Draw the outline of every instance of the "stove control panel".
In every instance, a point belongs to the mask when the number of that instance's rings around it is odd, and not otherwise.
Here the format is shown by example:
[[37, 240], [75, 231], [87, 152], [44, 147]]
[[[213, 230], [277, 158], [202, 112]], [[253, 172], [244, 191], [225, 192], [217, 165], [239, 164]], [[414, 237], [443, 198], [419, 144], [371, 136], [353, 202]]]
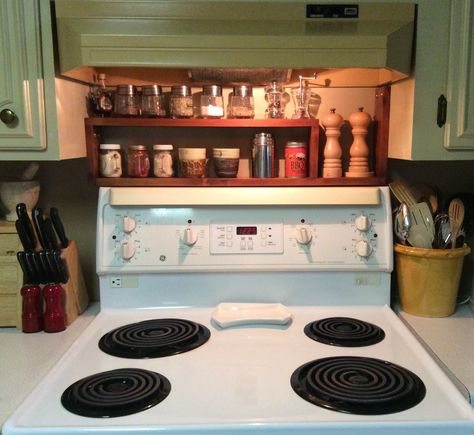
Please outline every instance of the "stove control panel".
[[383, 206], [347, 206], [249, 207], [150, 207], [146, 206], [124, 207], [105, 205], [99, 240], [101, 244], [98, 250], [99, 271], [120, 271], [120, 273], [213, 270], [385, 270], [391, 269], [392, 240], [391, 235], [391, 217]]

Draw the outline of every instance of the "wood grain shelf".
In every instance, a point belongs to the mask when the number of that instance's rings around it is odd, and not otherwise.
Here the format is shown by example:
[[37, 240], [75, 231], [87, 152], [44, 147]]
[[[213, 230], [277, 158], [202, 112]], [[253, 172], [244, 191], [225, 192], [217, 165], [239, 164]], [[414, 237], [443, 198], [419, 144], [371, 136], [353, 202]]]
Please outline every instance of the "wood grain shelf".
[[[190, 187], [203, 186], [212, 187], [219, 186], [223, 187], [302, 186], [370, 186], [386, 184], [386, 174], [388, 155], [388, 127], [390, 100], [390, 87], [382, 87], [377, 89], [375, 101], [375, 115], [376, 131], [375, 156], [372, 164], [375, 176], [360, 178], [324, 178], [320, 177], [322, 152], [320, 142], [320, 127], [317, 119], [181, 119], [159, 118], [114, 118], [85, 118], [87, 152], [89, 167], [89, 180], [99, 186], [123, 187], [128, 186], [144, 187], [149, 186], [160, 187]], [[241, 143], [246, 143], [245, 148], [249, 148], [252, 134], [260, 129], [268, 129], [275, 137], [277, 158], [282, 156], [285, 141], [294, 131], [297, 137], [303, 137], [308, 145], [308, 177], [295, 179], [289, 178], [216, 178], [212, 177], [197, 179], [175, 177], [171, 178], [130, 178], [125, 176], [118, 178], [104, 178], [99, 175], [99, 144], [108, 141], [110, 137], [123, 137], [123, 145], [141, 130], [148, 132], [144, 134], [145, 140], [151, 140], [147, 135], [150, 131], [165, 132], [169, 136], [175, 134], [177, 139], [173, 142], [176, 148], [186, 145], [180, 142], [183, 132], [191, 129], [192, 137], [199, 138], [204, 132], [207, 138], [221, 138], [223, 130], [231, 130], [231, 135], [241, 139]], [[151, 148], [151, 144], [160, 142], [152, 142], [145, 144]]]

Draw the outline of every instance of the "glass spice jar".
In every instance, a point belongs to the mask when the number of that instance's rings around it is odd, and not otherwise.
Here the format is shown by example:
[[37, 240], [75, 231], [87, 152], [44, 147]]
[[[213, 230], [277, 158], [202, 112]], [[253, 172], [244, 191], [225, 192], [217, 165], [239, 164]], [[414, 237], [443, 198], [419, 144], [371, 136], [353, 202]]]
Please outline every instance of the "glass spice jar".
[[142, 91], [140, 104], [141, 110], [141, 115], [145, 117], [166, 117], [166, 111], [164, 105], [164, 98], [161, 86], [155, 84], [153, 85], [147, 85], [142, 87], [141, 90]]
[[127, 173], [129, 177], [146, 177], [149, 175], [150, 167], [150, 162], [146, 147], [147, 146], [141, 145], [129, 145], [127, 151]]
[[153, 145], [154, 155], [153, 161], [154, 177], [173, 177], [174, 173], [173, 166], [173, 156], [172, 158], [173, 145], [167, 144], [157, 144]]
[[120, 177], [122, 174], [122, 164], [119, 144], [100, 144], [99, 149], [100, 176], [104, 177]]
[[115, 102], [115, 114], [121, 116], [135, 116], [139, 115], [139, 101], [137, 89], [134, 85], [118, 85], [116, 89]]
[[254, 104], [252, 86], [242, 85], [240, 86], [234, 86], [233, 90], [233, 94], [231, 97], [230, 103], [229, 118], [254, 118]]
[[191, 88], [188, 86], [172, 86], [171, 90], [170, 101], [170, 114], [172, 118], [193, 118], [193, 105]]
[[200, 118], [222, 118], [224, 115], [224, 108], [222, 92], [222, 87], [218, 85], [207, 85], [203, 87], [202, 91], [200, 107]]

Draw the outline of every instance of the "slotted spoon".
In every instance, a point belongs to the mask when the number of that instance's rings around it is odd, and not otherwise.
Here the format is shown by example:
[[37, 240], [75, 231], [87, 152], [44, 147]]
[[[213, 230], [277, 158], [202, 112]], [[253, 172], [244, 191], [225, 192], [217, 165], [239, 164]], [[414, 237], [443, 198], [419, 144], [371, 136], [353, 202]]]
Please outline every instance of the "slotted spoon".
[[464, 220], [465, 211], [463, 202], [459, 198], [455, 198], [450, 202], [448, 210], [449, 222], [451, 229], [451, 248], [456, 248], [456, 240]]

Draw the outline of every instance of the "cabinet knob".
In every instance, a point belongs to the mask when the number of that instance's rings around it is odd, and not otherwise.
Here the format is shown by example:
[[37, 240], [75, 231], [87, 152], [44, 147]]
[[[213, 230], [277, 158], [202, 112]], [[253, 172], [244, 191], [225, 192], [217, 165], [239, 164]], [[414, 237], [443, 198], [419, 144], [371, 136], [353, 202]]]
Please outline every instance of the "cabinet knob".
[[17, 118], [16, 114], [10, 109], [3, 109], [0, 113], [0, 120], [7, 125], [13, 123]]

